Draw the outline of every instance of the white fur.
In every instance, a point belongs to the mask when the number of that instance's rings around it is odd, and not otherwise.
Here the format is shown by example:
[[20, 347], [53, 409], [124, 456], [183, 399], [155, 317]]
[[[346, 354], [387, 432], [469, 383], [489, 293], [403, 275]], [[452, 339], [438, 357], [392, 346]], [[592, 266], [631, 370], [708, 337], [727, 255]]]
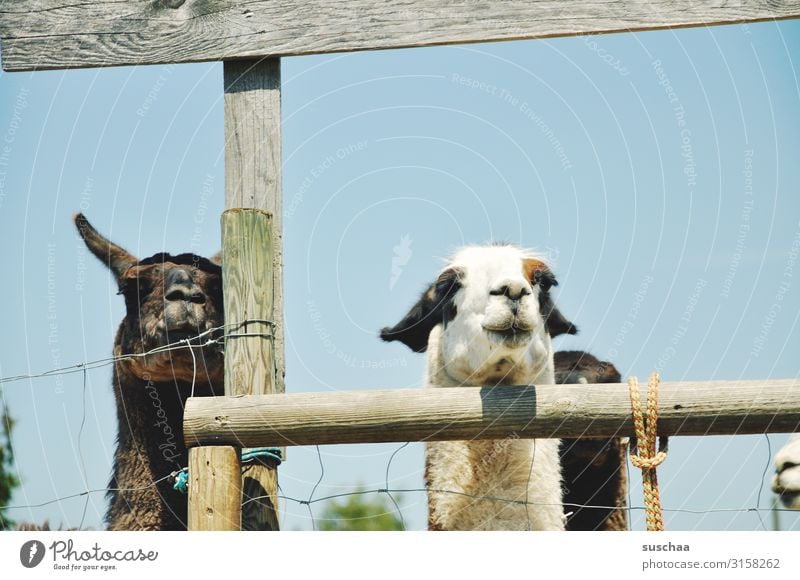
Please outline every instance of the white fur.
[[776, 473], [773, 477], [772, 484], [773, 491], [781, 495], [781, 500], [787, 508], [800, 509], [800, 434], [795, 434], [784, 447], [779, 450], [775, 456], [774, 462], [776, 467]]
[[[454, 257], [448, 267], [457, 267], [463, 272], [462, 287], [455, 296], [456, 317], [445, 325], [436, 325], [428, 338], [427, 387], [483, 386], [554, 384], [552, 344], [539, 309], [538, 286], [529, 283], [523, 272], [523, 259], [536, 257], [510, 246], [467, 247]], [[429, 521], [433, 527], [450, 530], [564, 530], [558, 439], [529, 440], [512, 437], [505, 440], [439, 442], [427, 444], [427, 482], [429, 489]], [[489, 293], [504, 286], [524, 295], [516, 304], [516, 316], [508, 297]], [[513, 325], [520, 330], [519, 336], [509, 343], [492, 334], [491, 330], [508, 329]], [[470, 495], [497, 499], [473, 499]]]

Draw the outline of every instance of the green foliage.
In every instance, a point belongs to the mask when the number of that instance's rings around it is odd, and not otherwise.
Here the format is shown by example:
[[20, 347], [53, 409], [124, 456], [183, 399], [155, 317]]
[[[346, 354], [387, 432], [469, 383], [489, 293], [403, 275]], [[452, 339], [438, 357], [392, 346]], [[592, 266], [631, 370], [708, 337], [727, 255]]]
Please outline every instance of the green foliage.
[[[11, 434], [14, 424], [5, 407], [3, 405], [0, 409], [0, 508], [8, 505], [13, 491], [19, 485], [19, 481], [13, 472], [13, 451], [11, 445]], [[7, 516], [4, 510], [0, 509], [0, 531], [1, 530], [11, 529], [14, 524]]]
[[400, 531], [404, 530], [403, 522], [393, 505], [382, 495], [359, 494], [360, 488], [355, 494], [328, 503], [322, 516], [318, 521], [320, 530], [327, 531]]

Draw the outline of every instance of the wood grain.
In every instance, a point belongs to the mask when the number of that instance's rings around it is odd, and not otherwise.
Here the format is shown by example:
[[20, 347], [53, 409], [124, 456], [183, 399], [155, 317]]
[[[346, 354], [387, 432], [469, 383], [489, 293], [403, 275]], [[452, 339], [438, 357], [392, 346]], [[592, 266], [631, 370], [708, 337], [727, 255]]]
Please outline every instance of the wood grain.
[[[269, 320], [273, 324], [255, 323], [240, 331], [245, 334], [263, 334], [271, 337], [247, 336], [229, 340], [226, 345], [226, 394], [268, 394], [284, 392], [284, 338], [282, 244], [281, 80], [279, 59], [227, 61], [223, 64], [225, 116], [226, 217], [223, 217], [223, 230], [230, 229], [228, 240], [223, 234], [223, 272], [226, 322], [242, 321], [246, 318]], [[243, 530], [278, 530], [277, 465], [269, 460], [257, 460], [245, 466], [243, 473]]]
[[[225, 395], [265, 395], [283, 392], [283, 371], [276, 366], [274, 335], [276, 308], [273, 279], [273, 267], [274, 245], [272, 227], [272, 215], [258, 209], [228, 209], [222, 215], [223, 262], [223, 292], [226, 327], [225, 356]], [[280, 527], [277, 515], [277, 472], [274, 463], [257, 461], [247, 465], [242, 473], [244, 502], [243, 528], [249, 530], [276, 530]], [[237, 324], [246, 320], [254, 321], [243, 325]]]
[[[288, 394], [256, 397], [194, 398], [187, 402], [184, 426], [187, 443], [222, 444], [237, 441], [246, 446], [289, 445], [489, 439], [500, 439], [515, 434], [521, 437], [605, 437], [633, 435], [628, 385], [603, 384], [601, 389], [591, 385], [554, 385], [482, 388], [467, 387], [412, 390], [374, 390]], [[661, 383], [659, 399], [659, 435], [729, 435], [796, 431], [800, 425], [800, 379]], [[641, 399], [647, 399], [644, 385]]]
[[189, 499], [188, 527], [190, 531], [198, 530], [217, 531], [237, 531], [241, 529], [242, 494], [240, 470], [240, 452], [238, 448], [223, 446], [197, 447], [189, 450], [189, 483], [188, 487]]
[[[261, 390], [248, 391], [252, 394], [284, 392], [283, 266], [282, 261], [283, 233], [283, 206], [282, 177], [280, 63], [278, 59], [256, 61], [224, 62], [225, 114], [225, 209], [244, 208], [255, 208], [271, 214], [269, 260], [259, 262], [259, 268], [267, 267], [272, 279], [268, 286], [256, 281], [254, 289], [260, 293], [270, 293], [269, 297], [274, 336], [270, 357], [274, 356], [271, 387]], [[241, 320], [241, 312], [238, 318], [229, 318], [226, 309], [226, 320]], [[251, 250], [258, 252], [260, 248], [251, 244]], [[259, 240], [257, 244], [264, 244], [266, 240]], [[230, 316], [237, 316], [236, 312], [230, 312]]]
[[271, 214], [253, 208], [226, 209], [221, 219], [223, 256], [222, 260], [224, 311], [226, 326], [225, 355], [225, 395], [268, 394], [276, 392], [277, 373], [273, 359], [274, 298], [273, 289], [272, 262], [273, 248]]
[[800, 2], [780, 0], [627, 0], [623, 2], [588, 0], [396, 0], [380, 2], [373, 0], [253, 0], [246, 2], [230, 0], [133, 0], [76, 3], [64, 0], [0, 0], [0, 33], [4, 69], [9, 70], [53, 69], [225, 60], [270, 56], [281, 56], [535, 38], [759, 21], [800, 17]]

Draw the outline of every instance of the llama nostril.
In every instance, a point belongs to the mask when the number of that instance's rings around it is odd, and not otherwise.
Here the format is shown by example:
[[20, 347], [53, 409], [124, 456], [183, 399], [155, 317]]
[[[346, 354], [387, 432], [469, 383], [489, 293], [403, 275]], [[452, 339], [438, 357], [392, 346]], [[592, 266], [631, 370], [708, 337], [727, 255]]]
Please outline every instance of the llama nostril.
[[172, 289], [166, 294], [165, 299], [168, 301], [181, 301], [188, 300], [188, 297], [185, 292], [180, 289]]
[[194, 292], [196, 293], [192, 293], [188, 300], [196, 304], [204, 304], [206, 300], [205, 295], [199, 292]]
[[499, 296], [504, 296], [513, 301], [521, 300], [523, 297], [531, 293], [530, 289], [525, 284], [518, 282], [506, 282], [490, 290], [490, 295]]

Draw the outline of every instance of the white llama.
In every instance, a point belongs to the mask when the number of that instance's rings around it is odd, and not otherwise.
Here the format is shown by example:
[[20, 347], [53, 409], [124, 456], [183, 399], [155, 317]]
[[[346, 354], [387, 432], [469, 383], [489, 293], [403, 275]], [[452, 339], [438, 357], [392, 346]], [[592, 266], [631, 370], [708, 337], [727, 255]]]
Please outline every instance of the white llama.
[[[549, 291], [557, 282], [549, 268], [541, 258], [513, 246], [497, 245], [466, 248], [459, 251], [403, 319], [395, 327], [382, 329], [381, 336], [386, 341], [399, 340], [417, 352], [427, 351], [427, 387], [471, 386], [512, 388], [516, 385], [555, 384], [551, 337], [565, 333], [574, 334], [576, 329], [554, 306]], [[558, 439], [522, 439], [512, 436], [503, 440], [482, 440], [427, 443], [426, 477], [429, 496], [429, 528], [439, 530], [564, 530]]]

